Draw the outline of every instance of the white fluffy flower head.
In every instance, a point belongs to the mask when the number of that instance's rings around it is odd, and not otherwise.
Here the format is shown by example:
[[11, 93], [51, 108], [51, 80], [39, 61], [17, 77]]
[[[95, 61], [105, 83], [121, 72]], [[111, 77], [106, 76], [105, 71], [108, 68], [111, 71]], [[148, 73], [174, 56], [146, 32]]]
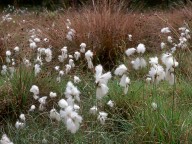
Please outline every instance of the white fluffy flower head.
[[18, 121], [15, 123], [15, 127], [18, 129], [21, 129], [25, 127], [25, 123]]
[[19, 52], [20, 49], [17, 45], [14, 49], [15, 52]]
[[90, 113], [95, 115], [96, 114], [98, 109], [97, 108], [96, 106], [92, 106], [94, 107], [90, 108], [90, 112], [89, 110]]
[[85, 53], [86, 44], [85, 43], [81, 43], [80, 46], [80, 51], [81, 53]]
[[161, 49], [164, 49], [166, 46], [167, 45], [163, 42], [162, 41], [160, 47], [161, 45]]
[[92, 53], [89, 49], [85, 54], [85, 58], [86, 58], [88, 64], [88, 68], [91, 69], [93, 68], [92, 57], [93, 59], [93, 51]]
[[57, 97], [57, 93], [53, 92], [50, 92], [49, 96], [51, 97], [49, 98], [53, 98]]
[[57, 71], [59, 71], [60, 67], [59, 66], [55, 66], [54, 69]]
[[71, 65], [67, 64], [64, 66], [66, 67], [65, 72], [67, 75], [69, 73], [71, 69]]
[[67, 98], [71, 97], [75, 99], [79, 102], [80, 100], [80, 92], [76, 86], [75, 87], [71, 81], [70, 80], [67, 84], [66, 91], [65, 89], [65, 94], [66, 98]]
[[31, 111], [31, 112], [35, 110], [36, 106], [35, 108], [35, 105], [31, 105], [30, 109], [28, 110]]
[[98, 118], [97, 118], [100, 122], [100, 123], [104, 125], [108, 115], [106, 112], [99, 112]]
[[90, 50], [89, 50], [85, 53], [85, 57], [87, 61], [92, 60], [93, 56], [93, 52]]
[[173, 43], [173, 40], [171, 36], [169, 36], [168, 35], [167, 40], [169, 43]]
[[136, 49], [134, 48], [130, 48], [126, 50], [125, 53], [128, 57], [129, 56], [135, 53], [136, 51]]
[[137, 46], [136, 52], [137, 50], [137, 53], [142, 53], [143, 54], [146, 50], [145, 45], [141, 43]]
[[131, 61], [131, 65], [132, 64], [134, 69], [137, 70], [141, 68], [147, 67], [146, 66], [147, 64], [144, 58], [138, 58], [140, 57], [137, 58], [133, 61]]
[[129, 41], [132, 41], [132, 35], [130, 34], [128, 34], [128, 37]]
[[6, 134], [3, 134], [1, 140], [0, 139], [0, 144], [13, 144], [13, 142], [11, 142], [11, 141]]
[[75, 67], [74, 60], [73, 59], [69, 59], [69, 64], [72, 68]]
[[6, 56], [11, 56], [11, 51], [7, 50], [9, 51], [6, 51]]
[[152, 101], [151, 106], [153, 109], [154, 110], [158, 109], [157, 108], [157, 105], [154, 101], [153, 103]]
[[67, 128], [67, 130], [68, 130], [72, 133], [76, 133], [79, 128], [82, 121], [82, 117], [72, 108], [74, 107], [69, 106], [64, 109], [66, 110], [60, 110], [60, 114], [61, 118], [64, 122]]
[[40, 104], [45, 105], [46, 103], [47, 96], [42, 96], [44, 97], [39, 98], [39, 100], [38, 100]]
[[68, 105], [67, 101], [63, 99], [61, 99], [58, 103], [58, 105], [62, 108], [66, 108]]
[[81, 82], [80, 78], [76, 76], [74, 76], [74, 83], [78, 83]]
[[52, 120], [55, 120], [60, 121], [61, 119], [60, 115], [57, 111], [57, 110], [53, 108], [53, 109], [50, 110], [50, 115], [49, 115]]
[[38, 86], [34, 85], [33, 85], [30, 90], [30, 93], [31, 91], [34, 95], [38, 95], [39, 94], [39, 90]]
[[37, 46], [35, 42], [31, 42], [30, 44], [30, 48], [33, 49], [37, 48]]
[[19, 117], [21, 121], [25, 122], [26, 119], [24, 114], [20, 114], [20, 116]]
[[35, 66], [34, 72], [35, 70], [35, 75], [36, 77], [38, 73], [39, 74], [41, 70], [41, 68], [39, 64], [35, 64], [34, 68]]
[[169, 28], [170, 27], [166, 27], [161, 29], [161, 33], [170, 33], [171, 32]]
[[46, 48], [48, 49], [45, 49], [45, 55], [46, 55], [45, 59], [47, 62], [51, 62], [52, 58], [52, 50], [50, 48]]
[[81, 55], [77, 50], [74, 54], [74, 57], [76, 61], [79, 60], [79, 59]]
[[103, 69], [102, 65], [97, 65], [95, 68], [96, 74], [95, 72], [96, 83], [105, 84], [107, 84], [109, 80], [110, 78], [111, 80], [112, 74], [111, 76], [111, 72], [108, 72], [103, 74]]
[[162, 54], [162, 55], [161, 59], [164, 64], [165, 64], [168, 69], [173, 68], [171, 67], [176, 67], [180, 64], [176, 61], [176, 59], [172, 57], [174, 56], [170, 53], [166, 53]]
[[158, 57], [152, 57], [150, 58], [149, 59], [149, 63], [152, 65], [157, 65], [158, 63]]
[[150, 70], [149, 73], [150, 78], [151, 76], [152, 82], [155, 82], [157, 84], [162, 80], [166, 79], [165, 78], [165, 72], [162, 66], [158, 64], [159, 65], [153, 65]]
[[96, 80], [95, 81], [97, 85], [96, 94], [97, 99], [101, 99], [108, 93], [109, 89], [107, 86], [107, 84], [109, 80], [110, 78], [111, 80], [112, 75], [111, 77], [111, 72], [104, 73], [104, 74], [102, 73], [103, 69], [104, 68], [100, 65], [99, 65], [95, 67], [95, 72], [96, 70], [95, 77]]
[[127, 72], [128, 69], [127, 68], [124, 64], [120, 64], [122, 65], [119, 65], [116, 69], [114, 73], [116, 75], [122, 76], [123, 74]]
[[114, 107], [114, 101], [110, 100], [107, 102], [107, 104], [108, 106], [113, 107]]
[[34, 38], [34, 42], [38, 43], [39, 42], [41, 41], [40, 38], [36, 38], [38, 37]]

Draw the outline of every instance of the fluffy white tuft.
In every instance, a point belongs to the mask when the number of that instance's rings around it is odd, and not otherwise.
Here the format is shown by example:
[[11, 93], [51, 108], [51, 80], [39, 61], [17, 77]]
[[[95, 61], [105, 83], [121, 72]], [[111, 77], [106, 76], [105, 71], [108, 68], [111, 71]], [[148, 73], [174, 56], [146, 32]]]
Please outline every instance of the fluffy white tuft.
[[162, 41], [160, 47], [161, 45], [161, 49], [164, 49], [166, 46], [167, 45], [163, 42]]
[[74, 60], [73, 59], [69, 59], [69, 64], [72, 68], [75, 67]]
[[116, 69], [114, 73], [116, 75], [120, 75], [120, 76], [127, 72], [128, 69], [127, 68], [124, 64], [120, 64], [122, 65], [119, 65]]
[[88, 64], [88, 68], [91, 69], [93, 68], [92, 57], [93, 59], [93, 51], [92, 53], [89, 49], [85, 54], [85, 58], [86, 58]]
[[166, 68], [166, 72], [165, 79], [168, 81], [170, 85], [174, 85], [174, 84], [176, 81], [174, 73], [174, 68]]
[[102, 74], [103, 68], [101, 65], [99, 65], [95, 67], [95, 72], [96, 70], [95, 76], [97, 85], [98, 84], [107, 84], [109, 79], [111, 79], [112, 75], [111, 76], [111, 72], [109, 72]]
[[70, 80], [67, 84], [67, 86], [65, 92], [65, 97], [67, 98], [71, 97], [75, 99], [79, 102], [80, 100], [80, 92], [76, 86], [75, 87], [71, 81]]
[[108, 106], [113, 107], [114, 107], [114, 101], [110, 100], [107, 102], [107, 104]]
[[53, 121], [54, 120], [60, 121], [61, 119], [60, 114], [56, 111], [57, 110], [53, 108], [53, 109], [50, 110], [50, 117]]
[[80, 51], [81, 53], [85, 53], [86, 44], [85, 43], [81, 43], [80, 46]]
[[35, 42], [31, 42], [30, 44], [30, 48], [33, 49], [37, 48], [37, 46]]
[[97, 100], [98, 98], [100, 100], [101, 99], [108, 93], [109, 89], [107, 86], [108, 85], [103, 84], [99, 84], [101, 85], [97, 86], [96, 93]]
[[173, 40], [171, 36], [169, 36], [168, 35], [167, 40], [169, 43], [173, 43]]
[[39, 90], [38, 86], [34, 85], [33, 85], [30, 90], [30, 93], [31, 91], [34, 95], [38, 95], [39, 94]]
[[0, 144], [13, 144], [13, 142], [11, 142], [11, 141], [6, 134], [3, 134], [1, 140], [0, 139]]
[[50, 92], [49, 96], [51, 97], [49, 98], [53, 98], [57, 97], [57, 93], [53, 92]]
[[68, 105], [67, 101], [63, 99], [61, 99], [58, 103], [58, 105], [62, 108], [66, 108]]
[[153, 103], [152, 101], [151, 106], [153, 109], [154, 110], [158, 109], [157, 108], [157, 105], [154, 101]]
[[149, 62], [153, 67], [153, 65], [157, 65], [158, 63], [158, 57], [153, 57], [149, 58]]
[[30, 109], [28, 110], [31, 111], [31, 112], [35, 110], [36, 106], [35, 108], [35, 105], [31, 105]]
[[72, 108], [74, 107], [69, 106], [64, 109], [66, 110], [60, 110], [60, 114], [61, 118], [64, 122], [67, 128], [67, 130], [68, 130], [72, 133], [76, 133], [79, 128], [81, 123], [82, 123], [82, 117]]
[[19, 117], [21, 121], [25, 122], [26, 119], [24, 114], [20, 114], [20, 116]]
[[89, 110], [90, 113], [95, 115], [96, 114], [98, 109], [97, 106], [92, 106], [94, 107], [90, 108], [90, 112]]
[[134, 69], [137, 70], [141, 68], [147, 67], [146, 66], [147, 64], [144, 58], [136, 58], [135, 60], [130, 63], [132, 64]]
[[128, 57], [129, 56], [135, 53], [136, 51], [136, 49], [134, 48], [130, 48], [126, 50], [125, 53]]
[[79, 60], [79, 59], [81, 55], [77, 50], [74, 54], [74, 57], [76, 61]]
[[15, 52], [19, 52], [19, 47], [17, 45], [14, 49]]
[[15, 127], [18, 129], [21, 129], [25, 127], [25, 123], [18, 121], [15, 123]]
[[11, 56], [11, 51], [7, 50], [9, 51], [6, 51], [6, 56]]
[[139, 53], [143, 53], [142, 54], [146, 51], [145, 45], [141, 43], [141, 44], [138, 45], [136, 50], [138, 54]]
[[100, 123], [104, 125], [108, 115], [108, 113], [104, 112], [99, 112], [99, 114], [97, 118], [100, 122]]
[[74, 83], [78, 83], [81, 82], [80, 78], [76, 76], [74, 76]]
[[38, 73], [39, 74], [41, 70], [41, 68], [39, 64], [35, 64], [35, 70], [34, 68], [35, 74], [36, 77]]
[[128, 78], [127, 75], [124, 74], [121, 78], [119, 85], [123, 87], [124, 87], [124, 94], [127, 94], [130, 82], [129, 76]]
[[152, 66], [149, 72], [149, 76], [151, 77], [153, 83], [154, 82], [158, 84], [160, 81], [165, 79], [165, 72], [162, 66], [158, 64], [159, 65], [156, 65]]
[[39, 100], [38, 100], [40, 104], [45, 105], [46, 103], [47, 96], [42, 96], [44, 97], [39, 98]]
[[46, 57], [45, 58], [46, 62], [51, 62], [52, 58], [52, 50], [50, 48], [46, 48], [48, 49], [45, 49], [45, 53]]
[[170, 33], [171, 32], [169, 28], [170, 27], [166, 27], [161, 29], [161, 33]]
[[171, 53], [166, 53], [162, 54], [161, 61], [162, 59], [162, 62], [167, 66], [165, 67], [169, 69], [173, 67], [174, 67], [174, 68], [178, 66], [180, 64], [176, 61], [175, 57], [174, 59]]

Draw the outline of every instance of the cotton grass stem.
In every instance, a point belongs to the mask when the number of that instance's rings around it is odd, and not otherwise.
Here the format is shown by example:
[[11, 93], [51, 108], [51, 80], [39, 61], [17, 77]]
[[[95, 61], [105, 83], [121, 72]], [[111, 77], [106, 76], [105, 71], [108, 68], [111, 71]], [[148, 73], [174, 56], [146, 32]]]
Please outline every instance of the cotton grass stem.
[[144, 106], [143, 104], [144, 110], [144, 120], [145, 118], [145, 81], [143, 81], [143, 100]]
[[174, 73], [173, 71], [174, 75], [174, 82], [172, 96], [172, 117], [171, 115], [172, 119], [172, 127], [173, 125], [173, 121], [174, 123], [173, 117], [174, 119], [174, 113], [175, 101], [175, 97], [176, 85], [175, 76], [176, 78], [175, 73], [175, 67], [174, 69]]

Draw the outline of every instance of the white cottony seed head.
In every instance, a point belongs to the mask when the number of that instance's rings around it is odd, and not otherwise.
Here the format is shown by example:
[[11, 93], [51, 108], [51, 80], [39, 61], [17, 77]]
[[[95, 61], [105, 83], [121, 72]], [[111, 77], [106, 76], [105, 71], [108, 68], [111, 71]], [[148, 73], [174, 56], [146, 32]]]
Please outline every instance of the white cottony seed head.
[[52, 98], [58, 97], [56, 96], [58, 95], [54, 92], [50, 92], [49, 96]]
[[153, 101], [151, 105], [154, 110], [158, 109], [157, 108], [157, 104], [154, 102]]
[[11, 51], [7, 50], [9, 51], [6, 51], [6, 56], [10, 56], [11, 55]]

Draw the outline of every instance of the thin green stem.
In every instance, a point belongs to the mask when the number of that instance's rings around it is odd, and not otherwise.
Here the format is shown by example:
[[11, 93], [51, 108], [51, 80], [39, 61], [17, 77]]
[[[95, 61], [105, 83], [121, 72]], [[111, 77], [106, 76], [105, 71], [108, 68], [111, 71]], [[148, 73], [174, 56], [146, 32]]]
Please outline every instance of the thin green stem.
[[172, 94], [172, 125], [173, 123], [174, 112], [175, 102], [175, 95], [176, 85], [175, 76], [176, 78], [175, 73], [175, 68], [173, 72], [174, 76], [174, 82]]

